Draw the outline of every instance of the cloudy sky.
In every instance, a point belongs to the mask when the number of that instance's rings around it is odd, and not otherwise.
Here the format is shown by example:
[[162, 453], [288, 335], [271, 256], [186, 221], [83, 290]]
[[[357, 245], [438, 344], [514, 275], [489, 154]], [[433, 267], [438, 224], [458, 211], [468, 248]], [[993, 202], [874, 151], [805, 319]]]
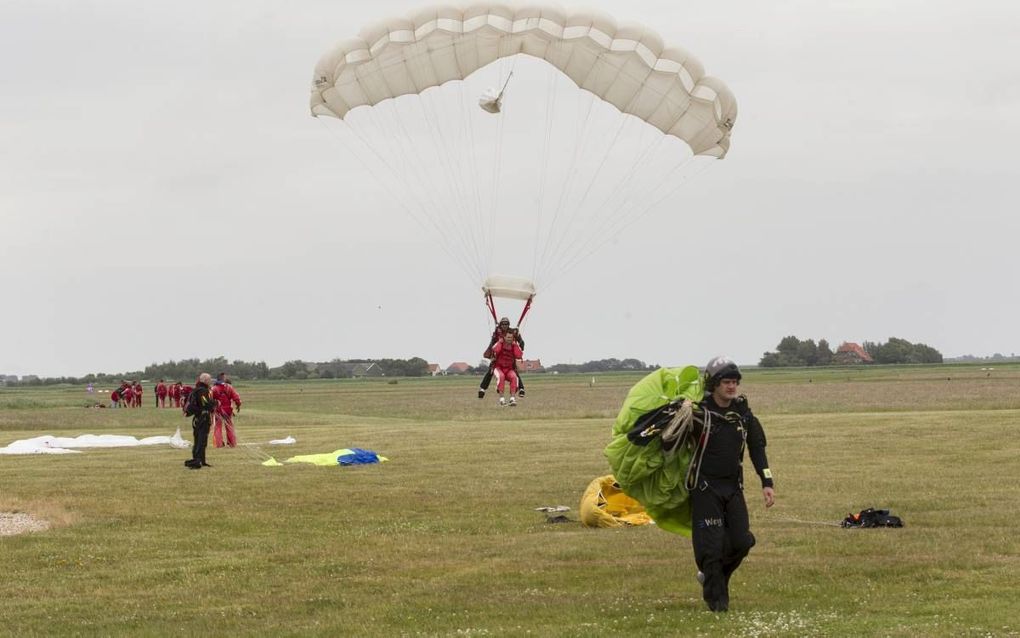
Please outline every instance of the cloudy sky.
[[[307, 112], [313, 65], [331, 46], [379, 18], [412, 10], [419, 3], [385, 0], [366, 2], [177, 1], [173, 2], [3, 0], [0, 14], [0, 373], [56, 376], [128, 370], [171, 359], [218, 356], [279, 364], [290, 359], [421, 356], [433, 362], [477, 361], [490, 329], [477, 285], [433, 236], [408, 219], [384, 177], [373, 174], [345, 140]], [[543, 290], [526, 325], [527, 355], [550, 363], [630, 356], [658, 364], [702, 363], [718, 352], [750, 365], [787, 335], [841, 342], [902, 338], [931, 345], [947, 356], [1020, 352], [1017, 237], [1020, 129], [1020, 3], [942, 0], [606, 1], [587, 3], [619, 18], [654, 26], [666, 40], [690, 50], [734, 91], [740, 107], [729, 153]], [[533, 89], [523, 80], [508, 93], [506, 109], [520, 127]], [[502, 170], [526, 172], [536, 165], [519, 142], [503, 152]], [[519, 197], [498, 194], [499, 214], [515, 218]]]

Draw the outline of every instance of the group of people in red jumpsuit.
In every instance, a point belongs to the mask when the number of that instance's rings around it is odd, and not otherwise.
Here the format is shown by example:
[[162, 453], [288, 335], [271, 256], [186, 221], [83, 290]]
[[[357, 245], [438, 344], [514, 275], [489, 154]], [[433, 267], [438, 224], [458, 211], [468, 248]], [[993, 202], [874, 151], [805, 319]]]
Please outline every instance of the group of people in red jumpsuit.
[[155, 388], [156, 407], [173, 407], [182, 408], [182, 403], [186, 403], [193, 389], [191, 385], [185, 385], [180, 381], [170, 384], [166, 384], [163, 379], [160, 379]]
[[119, 387], [110, 392], [110, 408], [139, 408], [141, 405], [143, 390], [142, 385], [137, 381], [128, 381], [124, 380]]

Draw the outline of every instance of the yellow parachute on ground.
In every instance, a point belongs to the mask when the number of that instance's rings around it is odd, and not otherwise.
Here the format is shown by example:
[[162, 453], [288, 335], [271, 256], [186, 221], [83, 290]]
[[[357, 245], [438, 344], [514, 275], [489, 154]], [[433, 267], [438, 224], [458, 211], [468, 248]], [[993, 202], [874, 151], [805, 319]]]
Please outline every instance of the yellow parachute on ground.
[[605, 528], [612, 527], [633, 526], [651, 524], [652, 520], [639, 502], [623, 493], [612, 474], [593, 479], [582, 496], [580, 507], [580, 515], [582, 524], [587, 527]]

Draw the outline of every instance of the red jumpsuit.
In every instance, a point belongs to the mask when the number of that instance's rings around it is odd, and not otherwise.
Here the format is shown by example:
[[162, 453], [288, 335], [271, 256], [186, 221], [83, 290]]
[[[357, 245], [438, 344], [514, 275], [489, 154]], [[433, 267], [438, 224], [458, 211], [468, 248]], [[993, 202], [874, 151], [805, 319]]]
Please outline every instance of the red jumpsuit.
[[156, 385], [155, 389], [155, 393], [157, 398], [157, 406], [166, 408], [167, 386], [161, 382]]
[[494, 369], [497, 379], [497, 393], [502, 394], [504, 390], [506, 380], [509, 379], [510, 383], [511, 394], [516, 394], [518, 389], [518, 378], [515, 369], [515, 362], [523, 357], [523, 352], [519, 345], [515, 343], [508, 347], [505, 340], [496, 344], [493, 348], [492, 353], [495, 359], [494, 365]]
[[241, 401], [237, 392], [232, 386], [226, 383], [219, 383], [213, 386], [211, 393], [212, 399], [219, 404], [214, 414], [214, 424], [213, 435], [215, 447], [219, 448], [224, 446], [222, 432], [225, 425], [227, 440], [227, 444], [231, 447], [235, 447], [237, 442], [232, 418], [235, 404], [239, 412]]
[[140, 408], [142, 404], [142, 400], [143, 388], [140, 383], [134, 386], [135, 399], [134, 397], [135, 402], [135, 406]]
[[134, 406], [135, 396], [134, 389], [130, 386], [128, 386], [123, 389], [122, 393], [122, 397], [125, 403], [126, 407], [130, 408]]
[[186, 408], [188, 400], [193, 389], [192, 386], [185, 385], [180, 387], [179, 392], [179, 406], [181, 403], [182, 410]]

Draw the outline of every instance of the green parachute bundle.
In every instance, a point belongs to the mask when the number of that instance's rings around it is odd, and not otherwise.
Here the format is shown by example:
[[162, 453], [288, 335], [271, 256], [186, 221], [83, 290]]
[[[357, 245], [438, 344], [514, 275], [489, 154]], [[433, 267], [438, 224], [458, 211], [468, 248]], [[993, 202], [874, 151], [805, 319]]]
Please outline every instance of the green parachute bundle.
[[641, 416], [679, 399], [688, 399], [697, 404], [703, 397], [704, 385], [699, 370], [695, 365], [677, 368], [661, 368], [649, 374], [631, 388], [618, 415], [612, 431], [613, 439], [605, 450], [616, 480], [625, 493], [641, 503], [660, 528], [687, 537], [691, 537], [691, 507], [685, 481], [692, 454], [690, 447], [683, 446], [670, 454], [663, 454], [661, 438], [656, 437], [644, 445], [637, 445], [628, 440], [628, 434]]

